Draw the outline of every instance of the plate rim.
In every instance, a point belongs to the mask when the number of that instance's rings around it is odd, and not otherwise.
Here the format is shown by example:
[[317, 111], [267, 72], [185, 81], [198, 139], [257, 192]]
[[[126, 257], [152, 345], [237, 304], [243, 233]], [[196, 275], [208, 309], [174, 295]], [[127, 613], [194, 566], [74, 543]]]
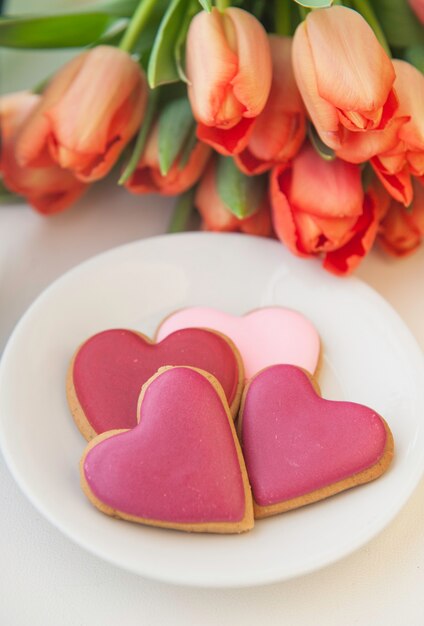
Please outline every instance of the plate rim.
[[[152, 580], [170, 584], [200, 588], [216, 588], [214, 589], [257, 587], [295, 579], [329, 566], [347, 557], [372, 540], [396, 518], [414, 492], [424, 473], [424, 447], [419, 457], [420, 463], [417, 463], [415, 469], [395, 506], [388, 507], [385, 514], [376, 523], [371, 533], [363, 532], [342, 551], [338, 550], [323, 563], [315, 564], [311, 561], [307, 567], [295, 569], [294, 573], [284, 575], [275, 566], [261, 572], [260, 579], [250, 574], [251, 570], [239, 573], [237, 582], [223, 572], [219, 580], [212, 576], [205, 576], [200, 580], [194, 579], [190, 573], [177, 577], [163, 572], [159, 573], [143, 566], [135, 567], [121, 562], [85, 540], [60, 520], [54, 519], [41, 499], [29, 489], [14, 460], [8, 449], [2, 414], [2, 403], [0, 394], [0, 448], [7, 467], [21, 491], [34, 507], [50, 523], [75, 544], [104, 561], [122, 569]], [[9, 356], [13, 351], [15, 341], [34, 309], [63, 281], [74, 274], [84, 270], [85, 266], [102, 261], [105, 257], [131, 249], [151, 245], [169, 239], [217, 239], [221, 238], [246, 240], [246, 235], [237, 233], [193, 232], [165, 234], [136, 240], [105, 250], [86, 259], [75, 265], [56, 278], [40, 292], [26, 309], [15, 325], [0, 356], [0, 388], [1, 390]], [[418, 374], [424, 379], [424, 360], [421, 348], [413, 334], [400, 315], [382, 295], [364, 281], [355, 276], [339, 279], [353, 284], [380, 307], [384, 308], [386, 313], [398, 327], [407, 343], [408, 359], [416, 361], [420, 370]], [[261, 237], [249, 236], [249, 238], [273, 245], [281, 245], [278, 241], [265, 240]], [[424, 401], [424, 391], [422, 397]]]

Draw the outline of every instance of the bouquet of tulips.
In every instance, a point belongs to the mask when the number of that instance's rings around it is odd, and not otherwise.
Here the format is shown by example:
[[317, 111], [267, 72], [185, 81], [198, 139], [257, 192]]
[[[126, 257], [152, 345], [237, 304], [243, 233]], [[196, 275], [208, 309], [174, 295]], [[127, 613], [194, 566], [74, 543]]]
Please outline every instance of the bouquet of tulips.
[[112, 0], [107, 4], [91, 4], [81, 12], [33, 17], [6, 16], [0, 19], [0, 46], [19, 48], [77, 48], [75, 57], [33, 89], [3, 96], [0, 100], [1, 140], [0, 170], [3, 190], [21, 195], [39, 212], [49, 215], [69, 207], [92, 184], [110, 173], [130, 194], [155, 193], [178, 196], [170, 230], [184, 229], [193, 207], [199, 211], [204, 229], [278, 237], [296, 256], [320, 255], [327, 270], [343, 276], [354, 270], [377, 239], [388, 252], [402, 257], [416, 249], [424, 236], [424, 0], [409, 0], [325, 0], [237, 0], [233, 2], [200, 0]]

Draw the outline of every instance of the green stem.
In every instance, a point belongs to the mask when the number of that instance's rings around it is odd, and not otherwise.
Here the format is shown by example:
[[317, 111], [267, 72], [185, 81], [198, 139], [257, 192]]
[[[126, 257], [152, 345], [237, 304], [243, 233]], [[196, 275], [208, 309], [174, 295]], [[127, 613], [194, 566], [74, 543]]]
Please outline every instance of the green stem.
[[276, 33], [283, 36], [292, 36], [291, 12], [290, 5], [291, 0], [276, 0], [275, 11], [275, 23]]
[[311, 10], [301, 5], [298, 5], [298, 9], [300, 17], [302, 21], [306, 19], [307, 16], [310, 11]]
[[175, 206], [168, 229], [169, 234], [184, 231], [187, 225], [188, 221], [193, 209], [194, 191], [194, 187], [180, 196], [176, 202]]
[[223, 11], [230, 6], [231, 2], [231, 0], [216, 0], [216, 2], [215, 3], [217, 8], [221, 11]]
[[137, 167], [139, 161], [147, 140], [148, 134], [150, 130], [155, 112], [158, 96], [158, 89], [150, 91], [149, 96], [146, 113], [136, 141], [132, 155], [121, 176], [118, 182], [119, 185], [123, 185], [131, 176]]
[[149, 18], [152, 11], [157, 3], [157, 0], [141, 0], [125, 32], [119, 45], [119, 48], [127, 52], [131, 52], [137, 42], [138, 39], [141, 32]]
[[373, 9], [369, 1], [370, 0], [353, 0], [352, 2], [354, 7], [365, 19], [369, 24], [373, 30], [378, 40], [390, 58], [392, 55], [388, 43], [383, 30]]

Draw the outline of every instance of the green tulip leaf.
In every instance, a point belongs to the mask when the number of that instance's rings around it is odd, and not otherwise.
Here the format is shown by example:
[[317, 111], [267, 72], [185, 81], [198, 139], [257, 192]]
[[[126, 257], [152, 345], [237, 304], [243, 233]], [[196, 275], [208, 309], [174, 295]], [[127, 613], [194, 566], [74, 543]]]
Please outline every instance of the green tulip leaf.
[[334, 0], [294, 0], [295, 2], [303, 7], [313, 9], [330, 7], [332, 5], [333, 1]]
[[159, 122], [159, 130], [158, 145], [160, 170], [162, 175], [166, 175], [179, 155], [181, 155], [192, 135], [195, 125], [189, 102], [185, 97], [177, 100], [172, 101], [165, 105], [160, 115]]
[[252, 215], [258, 211], [262, 202], [266, 188], [266, 176], [247, 176], [238, 169], [231, 157], [219, 157], [217, 163], [216, 178], [218, 194], [233, 215], [239, 219], [243, 219]]
[[174, 52], [176, 65], [180, 80], [186, 83], [189, 82], [184, 70], [185, 58], [185, 46], [188, 30], [193, 17], [199, 12], [197, 0], [191, 1], [186, 13], [177, 38]]
[[174, 209], [168, 229], [168, 233], [174, 233], [181, 232], [187, 229], [192, 214], [194, 209], [194, 202], [195, 186], [184, 193], [180, 195], [176, 201]]
[[424, 43], [424, 29], [412, 11], [407, 0], [372, 0], [372, 5], [387, 39], [390, 45], [395, 48], [402, 48]]
[[185, 16], [189, 8], [190, 0], [172, 0], [160, 24], [153, 46], [148, 66], [147, 76], [150, 87], [153, 88], [163, 84], [179, 81], [180, 78], [175, 57], [175, 51], [180, 32], [183, 25]]
[[414, 66], [424, 74], [424, 45], [415, 45], [417, 46], [412, 46], [408, 48], [405, 52], [405, 60]]
[[211, 12], [212, 8], [212, 4], [211, 0], [198, 0], [203, 9], [207, 11], [207, 12]]
[[139, 161], [141, 157], [147, 141], [149, 133], [153, 125], [154, 121], [159, 93], [159, 89], [158, 90], [150, 91], [146, 110], [144, 118], [133, 146], [132, 153], [118, 181], [119, 186], [125, 184], [130, 178], [137, 168]]
[[116, 23], [116, 19], [105, 13], [81, 13], [38, 17], [6, 17], [0, 18], [0, 47], [28, 49], [49, 48], [61, 48], [84, 47], [103, 37], [109, 29]]

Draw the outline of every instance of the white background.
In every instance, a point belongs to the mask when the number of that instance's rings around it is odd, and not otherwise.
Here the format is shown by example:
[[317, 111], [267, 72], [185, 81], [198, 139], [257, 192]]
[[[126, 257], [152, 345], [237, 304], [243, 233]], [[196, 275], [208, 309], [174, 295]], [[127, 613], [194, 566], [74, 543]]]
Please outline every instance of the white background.
[[[422, 626], [424, 622], [424, 480], [398, 516], [377, 538], [353, 555], [323, 570], [289, 582], [255, 589], [212, 591], [175, 587], [149, 581], [115, 568], [88, 554], [65, 538], [30, 505], [18, 489], [0, 457], [0, 624], [7, 626], [82, 626], [88, 624], [107, 626], [174, 625], [281, 625], [372, 626], [383, 623], [387, 626]], [[90, 190], [75, 209], [46, 220], [24, 205], [0, 206], [0, 352], [19, 317], [37, 294], [55, 278], [77, 263], [101, 251], [122, 243], [165, 232], [169, 218], [170, 202], [160, 199], [132, 197], [112, 186], [102, 184]], [[402, 262], [389, 259], [377, 250], [368, 257], [357, 274], [383, 295], [400, 314], [424, 349], [424, 249]], [[26, 55], [13, 53], [2, 56], [2, 91], [22, 85], [23, 77], [35, 75]], [[54, 66], [61, 60], [56, 56], [48, 61]], [[14, 67], [5, 79], [5, 67]], [[37, 65], [39, 56], [30, 55]]]

